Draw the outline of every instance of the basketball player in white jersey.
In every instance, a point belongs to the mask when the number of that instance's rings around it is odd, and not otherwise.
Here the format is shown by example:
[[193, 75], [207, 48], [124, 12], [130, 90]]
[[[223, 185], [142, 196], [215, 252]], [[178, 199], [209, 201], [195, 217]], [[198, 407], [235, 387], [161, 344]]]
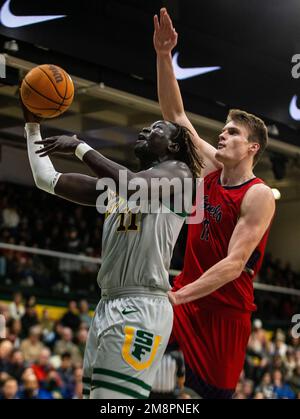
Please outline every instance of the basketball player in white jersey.
[[[102, 264], [98, 276], [98, 283], [101, 288], [102, 296], [96, 310], [90, 330], [84, 358], [83, 394], [85, 398], [148, 398], [157, 368], [165, 351], [172, 328], [173, 318], [173, 309], [166, 295], [170, 288], [168, 274], [173, 249], [181, 228], [185, 220], [185, 216], [168, 209], [166, 213], [143, 213], [135, 214], [129, 211], [127, 206], [128, 202], [121, 196], [110, 191], [103, 231], [102, 246]], [[112, 178], [119, 187], [119, 171], [125, 169], [128, 181], [142, 178], [150, 188], [152, 179], [194, 179], [200, 176], [202, 163], [196, 152], [187, 130], [179, 125], [164, 121], [158, 121], [141, 131], [135, 145], [135, 154], [139, 158], [142, 170], [136, 173], [108, 159], [76, 137], [60, 136], [42, 140], [40, 132], [39, 119], [23, 107], [29, 160], [36, 186], [45, 191], [80, 204], [96, 206], [98, 192], [96, 188], [97, 181], [102, 178]], [[82, 161], [95, 173], [96, 177], [70, 173], [57, 173], [49, 157], [53, 152], [72, 154]]]

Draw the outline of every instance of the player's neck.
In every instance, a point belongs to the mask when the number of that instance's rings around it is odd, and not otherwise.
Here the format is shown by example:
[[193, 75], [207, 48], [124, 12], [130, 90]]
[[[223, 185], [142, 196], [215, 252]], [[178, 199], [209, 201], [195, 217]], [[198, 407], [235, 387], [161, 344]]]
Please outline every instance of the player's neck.
[[224, 166], [221, 173], [220, 180], [221, 184], [224, 186], [237, 186], [242, 184], [255, 177], [252, 170], [252, 166], [246, 167], [243, 166], [227, 167]]

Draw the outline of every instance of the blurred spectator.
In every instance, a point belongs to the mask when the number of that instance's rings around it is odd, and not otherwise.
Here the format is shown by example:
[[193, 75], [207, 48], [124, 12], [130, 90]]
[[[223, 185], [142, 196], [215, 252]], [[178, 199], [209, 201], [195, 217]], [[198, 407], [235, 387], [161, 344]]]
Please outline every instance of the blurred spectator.
[[79, 303], [79, 311], [80, 321], [86, 323], [89, 329], [92, 319], [89, 313], [89, 306], [87, 300], [81, 300]]
[[78, 314], [77, 304], [76, 301], [70, 301], [68, 305], [68, 310], [64, 315], [61, 320], [61, 323], [66, 327], [72, 329], [73, 332], [76, 332], [78, 330], [80, 323], [80, 318]]
[[273, 373], [273, 379], [274, 391], [273, 389], [275, 396], [279, 399], [293, 399], [295, 398], [295, 394], [287, 383], [283, 382], [282, 372], [278, 369], [275, 369]]
[[13, 349], [13, 345], [10, 341], [6, 340], [2, 340], [4, 341], [0, 342], [0, 372], [7, 372], [9, 369], [9, 363], [10, 359]]
[[12, 352], [8, 368], [8, 371], [9, 375], [13, 377], [19, 382], [25, 369], [25, 362], [24, 357], [22, 353], [19, 349], [16, 349]]
[[17, 395], [18, 389], [18, 385], [17, 381], [13, 378], [8, 378], [4, 383], [0, 395], [0, 399], [5, 400], [18, 398]]
[[24, 377], [23, 382], [23, 388], [19, 393], [18, 397], [21, 399], [53, 399], [51, 393], [46, 390], [40, 389], [40, 387], [37, 379], [35, 375], [32, 373], [33, 374], [29, 374]]
[[36, 312], [35, 307], [32, 303], [28, 302], [27, 301], [25, 308], [25, 313], [23, 317], [21, 318], [22, 328], [22, 337], [24, 337], [28, 336], [29, 330], [32, 326], [34, 326], [38, 324], [38, 317]]
[[29, 337], [23, 340], [21, 344], [20, 349], [22, 351], [25, 361], [34, 362], [36, 362], [40, 356], [41, 353], [44, 348], [44, 346], [40, 339], [41, 335], [41, 329], [39, 325], [36, 325], [31, 328], [29, 332]]
[[274, 392], [274, 388], [272, 384], [272, 378], [270, 373], [268, 372], [266, 372], [263, 376], [260, 384], [255, 390], [256, 393], [260, 393], [263, 394], [264, 398], [267, 399], [271, 399], [275, 398]]
[[22, 294], [19, 292], [18, 292], [14, 294], [13, 298], [13, 302], [9, 304], [9, 313], [11, 318], [14, 319], [19, 320], [25, 314], [25, 310], [24, 306], [22, 302]]
[[61, 355], [66, 352], [69, 352], [73, 363], [80, 363], [82, 362], [82, 358], [79, 350], [77, 346], [72, 342], [73, 338], [73, 334], [71, 329], [66, 327], [63, 330], [61, 339], [57, 341], [54, 347], [54, 353], [58, 355]]
[[76, 342], [80, 353], [82, 358], [83, 359], [88, 335], [88, 330], [87, 332], [86, 328], [81, 328], [78, 332]]
[[46, 379], [48, 373], [52, 367], [51, 366], [49, 360], [50, 362], [51, 351], [47, 348], [43, 348], [40, 353], [38, 357], [38, 362], [35, 363], [31, 366], [33, 370], [35, 375], [40, 383], [43, 383]]
[[60, 377], [63, 383], [65, 390], [65, 397], [67, 398], [71, 398], [74, 390], [74, 369], [72, 363], [72, 358], [70, 353], [68, 352], [64, 352], [61, 356], [61, 365], [57, 370]]

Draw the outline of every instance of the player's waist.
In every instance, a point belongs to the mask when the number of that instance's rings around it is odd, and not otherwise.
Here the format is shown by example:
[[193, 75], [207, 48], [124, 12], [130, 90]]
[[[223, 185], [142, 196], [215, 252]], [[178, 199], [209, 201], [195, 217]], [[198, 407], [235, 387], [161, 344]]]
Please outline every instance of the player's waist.
[[112, 288], [101, 288], [101, 298], [104, 299], [111, 299], [124, 297], [147, 296], [157, 296], [167, 298], [167, 290], [164, 290], [159, 288], [147, 287], [140, 286], [138, 287], [130, 287], [122, 288], [124, 287]]

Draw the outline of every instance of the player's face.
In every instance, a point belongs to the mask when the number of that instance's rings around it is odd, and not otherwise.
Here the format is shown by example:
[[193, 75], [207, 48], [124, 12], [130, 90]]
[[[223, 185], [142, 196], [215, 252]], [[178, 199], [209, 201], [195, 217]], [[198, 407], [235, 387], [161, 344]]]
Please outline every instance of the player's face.
[[221, 162], [226, 165], [234, 165], [238, 164], [241, 160], [251, 159], [259, 147], [258, 143], [251, 142], [248, 140], [249, 134], [248, 128], [240, 124], [235, 123], [234, 121], [229, 121], [225, 126], [219, 136], [219, 140], [215, 157]]
[[169, 153], [168, 147], [173, 137], [176, 132], [176, 127], [171, 123], [167, 121], [157, 121], [150, 126], [143, 128], [139, 135], [135, 145], [135, 152], [138, 157], [150, 155], [158, 158], [163, 157]]

